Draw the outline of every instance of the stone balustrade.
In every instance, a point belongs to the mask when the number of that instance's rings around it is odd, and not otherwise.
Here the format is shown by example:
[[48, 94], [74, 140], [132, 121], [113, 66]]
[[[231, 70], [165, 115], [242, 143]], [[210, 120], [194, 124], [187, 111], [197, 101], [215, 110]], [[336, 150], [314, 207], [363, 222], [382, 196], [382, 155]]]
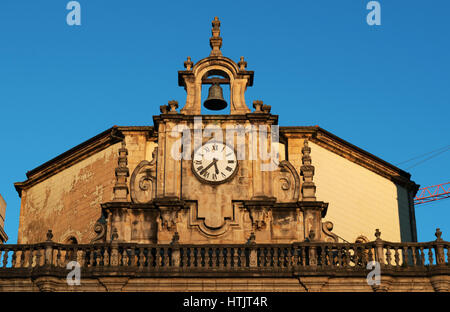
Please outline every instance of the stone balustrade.
[[372, 242], [364, 243], [341, 243], [307, 242], [288, 244], [263, 244], [203, 245], [171, 244], [164, 245], [148, 244], [120, 243], [119, 242], [72, 245], [59, 244], [49, 241], [37, 244], [15, 245], [0, 245], [0, 275], [19, 270], [34, 270], [40, 268], [65, 268], [70, 261], [77, 261], [82, 268], [94, 272], [98, 270], [125, 270], [156, 272], [244, 272], [248, 271], [275, 272], [290, 272], [296, 270], [365, 270], [368, 262], [377, 261], [381, 267], [400, 270], [428, 268], [434, 266], [449, 268], [449, 242], [441, 240], [423, 243], [393, 243], [378, 239]]

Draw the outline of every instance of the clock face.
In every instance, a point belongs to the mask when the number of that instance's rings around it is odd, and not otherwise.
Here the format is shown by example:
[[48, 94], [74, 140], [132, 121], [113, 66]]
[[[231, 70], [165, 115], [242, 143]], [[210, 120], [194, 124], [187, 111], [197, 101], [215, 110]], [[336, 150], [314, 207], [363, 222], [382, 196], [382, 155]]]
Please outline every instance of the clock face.
[[192, 163], [192, 169], [197, 178], [198, 178], [203, 182], [207, 182], [213, 184], [219, 184], [227, 181], [233, 177], [237, 170], [238, 165], [235, 151], [227, 145], [219, 142], [208, 142], [197, 149], [194, 153]]

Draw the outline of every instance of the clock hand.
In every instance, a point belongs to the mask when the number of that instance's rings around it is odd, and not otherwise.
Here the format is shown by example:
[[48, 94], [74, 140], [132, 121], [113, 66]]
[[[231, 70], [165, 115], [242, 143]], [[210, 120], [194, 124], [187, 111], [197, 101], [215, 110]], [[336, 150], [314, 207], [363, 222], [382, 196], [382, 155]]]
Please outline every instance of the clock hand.
[[215, 170], [216, 174], [219, 174], [219, 171], [217, 166], [217, 162], [218, 161], [214, 162]]
[[213, 159], [212, 163], [211, 163], [206, 167], [202, 170], [201, 169], [200, 174], [202, 174], [206, 172], [211, 166], [215, 165], [215, 164], [217, 161], [217, 159]]

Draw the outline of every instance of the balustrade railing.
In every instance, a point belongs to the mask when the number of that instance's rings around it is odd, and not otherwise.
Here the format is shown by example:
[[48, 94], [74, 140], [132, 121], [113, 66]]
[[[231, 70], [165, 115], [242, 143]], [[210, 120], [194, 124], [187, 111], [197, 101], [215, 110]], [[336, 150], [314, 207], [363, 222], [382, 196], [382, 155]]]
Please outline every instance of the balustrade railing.
[[366, 269], [367, 262], [376, 261], [383, 267], [395, 269], [437, 266], [449, 266], [449, 242], [440, 240], [424, 243], [393, 243], [380, 240], [367, 243], [336, 243], [310, 242], [287, 244], [198, 245], [174, 244], [158, 245], [154, 244], [110, 243], [100, 243], [81, 245], [69, 245], [47, 242], [37, 244], [17, 245], [0, 245], [0, 273], [6, 271], [20, 269], [24, 270], [42, 267], [55, 267], [65, 268], [70, 261], [77, 261], [82, 268], [92, 269], [117, 268], [128, 268], [136, 270], [166, 271], [164, 270], [213, 272], [218, 271], [243, 271], [251, 269], [256, 269], [262, 271], [270, 271], [300, 269], [330, 269], [337, 270]]

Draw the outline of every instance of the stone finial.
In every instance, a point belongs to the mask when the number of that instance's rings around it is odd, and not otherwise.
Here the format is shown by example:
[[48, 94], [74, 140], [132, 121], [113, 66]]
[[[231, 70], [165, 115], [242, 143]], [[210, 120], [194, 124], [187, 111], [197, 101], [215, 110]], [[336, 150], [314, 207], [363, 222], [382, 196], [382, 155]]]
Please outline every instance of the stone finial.
[[252, 232], [251, 231], [250, 236], [247, 243], [250, 244], [255, 244], [256, 237], [254, 232]]
[[210, 56], [221, 56], [222, 54], [220, 49], [222, 45], [222, 39], [220, 36], [220, 22], [218, 18], [216, 16], [212, 22], [212, 36], [210, 39], [210, 46], [212, 50], [211, 51]]
[[118, 232], [117, 228], [114, 227], [112, 232], [111, 239], [113, 241], [119, 240], [118, 239]]
[[115, 170], [116, 180], [113, 190], [114, 196], [113, 201], [120, 202], [126, 202], [129, 191], [127, 183], [127, 179], [129, 176], [129, 170], [127, 166], [128, 162], [127, 161], [128, 150], [126, 148], [125, 138], [124, 137], [121, 143], [121, 148], [119, 149], [118, 166]]
[[170, 109], [169, 113], [171, 114], [175, 114], [179, 113], [175, 110], [178, 108], [178, 102], [174, 100], [172, 100], [168, 102], [168, 106]]
[[187, 58], [187, 61], [184, 62], [184, 66], [188, 71], [192, 69], [193, 63], [191, 60], [191, 58], [189, 55]]
[[263, 105], [262, 108], [263, 112], [267, 114], [269, 114], [271, 110], [271, 106], [269, 105]]
[[167, 114], [169, 109], [168, 105], [162, 105], [161, 104], [160, 109], [161, 114]]
[[381, 237], [380, 239], [381, 235], [381, 231], [380, 233], [379, 229], [376, 229], [375, 234], [375, 236], [377, 240], [381, 240]]
[[52, 241], [53, 236], [54, 237], [51, 229], [50, 228], [46, 234], [47, 240], [48, 241]]
[[253, 101], [253, 108], [255, 109], [254, 113], [262, 113], [263, 101], [258, 100], [254, 100], [256, 101]]
[[313, 181], [314, 173], [315, 169], [313, 165], [311, 165], [311, 159], [310, 152], [311, 154], [311, 149], [308, 144], [308, 139], [305, 139], [303, 148], [302, 149], [302, 165], [300, 168], [300, 173], [303, 178], [303, 182], [301, 192], [302, 190], [302, 197], [303, 201], [316, 201], [315, 191], [316, 193], [316, 187]]
[[239, 62], [238, 61], [239, 70], [244, 71], [242, 70], [246, 70], [247, 64], [247, 63], [248, 62], [244, 61], [244, 57], [242, 55]]
[[178, 244], [180, 236], [179, 238], [179, 236], [178, 232], [175, 232], [172, 238], [171, 244]]
[[442, 231], [441, 233], [440, 228], [437, 228], [435, 234], [436, 238], [437, 237], [436, 241], [442, 241], [441, 234], [442, 236]]

